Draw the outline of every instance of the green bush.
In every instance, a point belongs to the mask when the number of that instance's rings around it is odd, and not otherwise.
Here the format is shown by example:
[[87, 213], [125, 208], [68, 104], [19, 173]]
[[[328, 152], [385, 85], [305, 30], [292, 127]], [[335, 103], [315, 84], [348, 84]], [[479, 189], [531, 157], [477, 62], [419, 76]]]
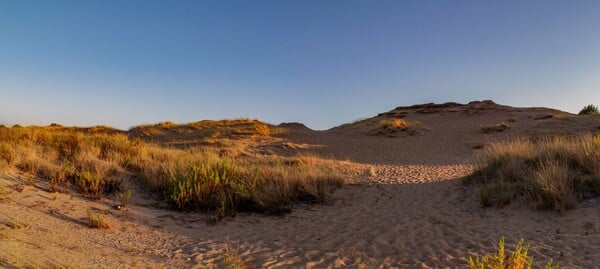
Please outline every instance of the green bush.
[[600, 114], [598, 107], [592, 104], [586, 106], [577, 114], [582, 115], [593, 115]]

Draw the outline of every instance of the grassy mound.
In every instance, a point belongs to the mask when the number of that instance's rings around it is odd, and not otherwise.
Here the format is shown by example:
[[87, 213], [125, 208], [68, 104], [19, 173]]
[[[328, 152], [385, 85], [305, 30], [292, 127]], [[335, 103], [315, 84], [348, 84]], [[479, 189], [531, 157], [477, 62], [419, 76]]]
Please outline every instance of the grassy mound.
[[500, 206], [508, 204], [515, 198], [524, 197], [533, 207], [543, 209], [562, 210], [572, 208], [579, 201], [600, 195], [600, 136], [586, 135], [572, 138], [562, 137], [545, 138], [538, 141], [533, 141], [521, 139], [506, 143], [497, 143], [492, 145], [483, 153], [479, 167], [474, 173], [464, 179], [465, 184], [481, 183], [480, 199], [484, 206]]
[[17, 169], [48, 180], [51, 191], [62, 191], [73, 185], [91, 198], [100, 198], [106, 194], [119, 190], [121, 182], [125, 179], [137, 180], [162, 194], [164, 199], [180, 209], [216, 211], [220, 217], [242, 209], [268, 213], [280, 213], [289, 211], [293, 203], [300, 202], [325, 203], [332, 191], [343, 183], [335, 168], [336, 162], [304, 157], [290, 158], [274, 156], [248, 156], [231, 159], [218, 154], [217, 150], [198, 148], [180, 149], [166, 148], [149, 144], [122, 134], [92, 133], [52, 127], [20, 127], [16, 128], [0, 128], [0, 169]]
[[254, 119], [234, 119], [232, 120], [220, 120], [216, 121], [210, 120], [206, 120], [184, 124], [178, 124], [171, 122], [163, 122], [152, 125], [142, 125], [129, 129], [129, 135], [133, 138], [139, 138], [148, 142], [158, 142], [199, 141], [205, 139], [219, 139], [226, 138], [231, 139], [271, 135], [281, 132], [280, 128], [270, 125]]
[[410, 121], [405, 119], [386, 116], [379, 116], [371, 118], [357, 121], [341, 125], [332, 129], [333, 130], [355, 130], [362, 133], [373, 136], [386, 136], [390, 137], [413, 136], [422, 134], [428, 130], [424, 125], [416, 121]]

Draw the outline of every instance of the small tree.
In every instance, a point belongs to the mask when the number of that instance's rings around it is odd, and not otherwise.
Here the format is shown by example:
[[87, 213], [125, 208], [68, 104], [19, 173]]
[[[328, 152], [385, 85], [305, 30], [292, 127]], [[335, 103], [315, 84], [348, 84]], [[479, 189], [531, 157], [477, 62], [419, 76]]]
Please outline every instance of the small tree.
[[597, 106], [596, 106], [592, 104], [585, 106], [579, 113], [579, 115], [591, 115], [600, 114], [600, 112]]

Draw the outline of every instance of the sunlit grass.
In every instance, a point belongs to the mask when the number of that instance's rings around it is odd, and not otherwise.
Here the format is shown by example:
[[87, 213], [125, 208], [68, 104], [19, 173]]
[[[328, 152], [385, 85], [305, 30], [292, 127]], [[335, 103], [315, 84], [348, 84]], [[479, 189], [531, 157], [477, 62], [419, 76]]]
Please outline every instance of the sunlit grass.
[[484, 206], [508, 204], [513, 199], [519, 197], [525, 197], [533, 207], [546, 209], [561, 210], [571, 208], [579, 201], [600, 195], [600, 145], [598, 136], [586, 135], [574, 138], [558, 137], [546, 138], [536, 142], [522, 139], [506, 143], [497, 143], [492, 145], [483, 153], [479, 169], [473, 174], [465, 178], [465, 183], [481, 183], [481, 201]]
[[[275, 214], [289, 212], [293, 204], [298, 202], [327, 203], [331, 193], [344, 182], [335, 168], [335, 162], [312, 158], [244, 155], [228, 157], [217, 149], [189, 148], [181, 149], [169, 148], [148, 144], [120, 133], [104, 133], [82, 132], [55, 126], [51, 127], [21, 127], [0, 129], [0, 161], [5, 169], [14, 168], [49, 181], [49, 191], [62, 191], [74, 186], [90, 198], [99, 199], [107, 194], [121, 191], [121, 182], [126, 179], [136, 180], [161, 194], [164, 199], [178, 209], [214, 211], [220, 217], [242, 210], [247, 210]], [[163, 128], [170, 128], [177, 125], [162, 123]], [[258, 125], [257, 132], [267, 132]], [[255, 124], [248, 120], [243, 124]], [[242, 124], [236, 120], [231, 124]]]

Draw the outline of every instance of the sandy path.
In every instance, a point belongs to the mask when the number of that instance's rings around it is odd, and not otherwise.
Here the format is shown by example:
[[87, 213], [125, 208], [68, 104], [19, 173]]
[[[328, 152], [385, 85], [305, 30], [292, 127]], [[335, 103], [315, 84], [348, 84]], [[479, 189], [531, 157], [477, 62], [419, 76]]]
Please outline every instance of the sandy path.
[[[532, 252], [538, 260], [545, 261], [549, 256], [559, 260], [564, 268], [600, 268], [600, 210], [599, 206], [575, 209], [562, 215], [550, 212], [535, 212], [523, 206], [514, 206], [502, 209], [480, 209], [476, 198], [455, 179], [468, 173], [471, 168], [464, 165], [450, 166], [407, 166], [377, 165], [375, 169], [376, 175], [370, 183], [345, 187], [336, 193], [333, 206], [312, 206], [298, 209], [284, 217], [271, 217], [243, 214], [216, 225], [206, 224], [207, 216], [195, 213], [184, 214], [141, 205], [131, 207], [131, 211], [123, 214], [109, 210], [111, 205], [63, 197], [53, 200], [48, 193], [30, 187], [19, 194], [29, 198], [5, 202], [0, 210], [0, 221], [6, 224], [10, 219], [27, 218], [18, 221], [28, 224], [26, 228], [14, 229], [3, 227], [1, 231], [0, 249], [11, 249], [0, 254], [5, 265], [22, 264], [20, 260], [38, 259], [36, 265], [63, 264], [90, 267], [113, 268], [156, 267], [204, 268], [219, 263], [222, 257], [222, 243], [229, 239], [252, 268], [347, 268], [360, 263], [370, 268], [461, 268], [469, 254], [492, 250], [492, 244], [503, 234], [511, 245], [521, 236], [534, 244]], [[117, 228], [109, 231], [86, 228], [83, 208], [90, 207], [108, 215]], [[48, 214], [48, 208], [58, 208], [58, 213]], [[10, 216], [8, 212], [22, 212]], [[49, 203], [40, 205], [40, 199]]]
[[[524, 135], [540, 122], [535, 119], [541, 111], [530, 112], [495, 111], [461, 115], [453, 113], [419, 115], [417, 119], [432, 130], [426, 135], [394, 139], [383, 137], [371, 137], [350, 133], [301, 131], [288, 137], [292, 142], [310, 145], [307, 153], [357, 162], [373, 167], [373, 176], [360, 184], [345, 186], [334, 194], [334, 203], [329, 206], [299, 206], [290, 214], [280, 217], [266, 216], [244, 213], [214, 225], [208, 224], [209, 216], [201, 213], [181, 213], [167, 209], [144, 191], [134, 187], [134, 200], [126, 213], [112, 209], [113, 200], [90, 201], [77, 195], [49, 194], [39, 182], [33, 185], [14, 175], [0, 175], [0, 186], [6, 190], [0, 197], [0, 267], [15, 268], [29, 267], [52, 268], [56, 265], [80, 268], [210, 268], [221, 263], [223, 256], [223, 243], [229, 241], [239, 249], [239, 255], [245, 259], [250, 268], [357, 268], [359, 264], [371, 268], [463, 268], [469, 255], [492, 251], [497, 240], [504, 235], [510, 250], [520, 237], [532, 243], [531, 252], [540, 263], [551, 257], [559, 261], [563, 268], [600, 268], [600, 199], [588, 201], [577, 208], [560, 214], [529, 209], [525, 203], [518, 201], [502, 209], [480, 207], [477, 190], [465, 189], [458, 178], [471, 173], [474, 156], [474, 145]], [[115, 225], [111, 230], [90, 229], [87, 224], [86, 207], [104, 215]], [[479, 126], [496, 123], [513, 119], [510, 129], [500, 134], [482, 134]], [[24, 227], [14, 228], [12, 223], [20, 223]], [[26, 185], [22, 191], [17, 190], [17, 185]]]
[[416, 167], [412, 166], [377, 166], [377, 184], [348, 187], [338, 193], [338, 200], [334, 206], [328, 207], [323, 206], [306, 210], [299, 210], [284, 218], [254, 218], [242, 216], [221, 225], [201, 228], [198, 233], [213, 238], [227, 238], [241, 243], [241, 248], [252, 264], [263, 264], [267, 268], [342, 268], [360, 260], [370, 268], [461, 268], [469, 254], [492, 249], [492, 245], [501, 235], [505, 235], [509, 243], [514, 243], [520, 236], [534, 243], [532, 253], [540, 260], [544, 261], [551, 256], [560, 261], [564, 268], [595, 268], [599, 267], [600, 235], [596, 229], [589, 229], [589, 222], [596, 228], [600, 223], [599, 207], [575, 209], [562, 216], [547, 212], [537, 212], [520, 208], [490, 209], [480, 210], [476, 199], [464, 196], [465, 192], [459, 182], [451, 179], [468, 173], [469, 167], [461, 166]]

